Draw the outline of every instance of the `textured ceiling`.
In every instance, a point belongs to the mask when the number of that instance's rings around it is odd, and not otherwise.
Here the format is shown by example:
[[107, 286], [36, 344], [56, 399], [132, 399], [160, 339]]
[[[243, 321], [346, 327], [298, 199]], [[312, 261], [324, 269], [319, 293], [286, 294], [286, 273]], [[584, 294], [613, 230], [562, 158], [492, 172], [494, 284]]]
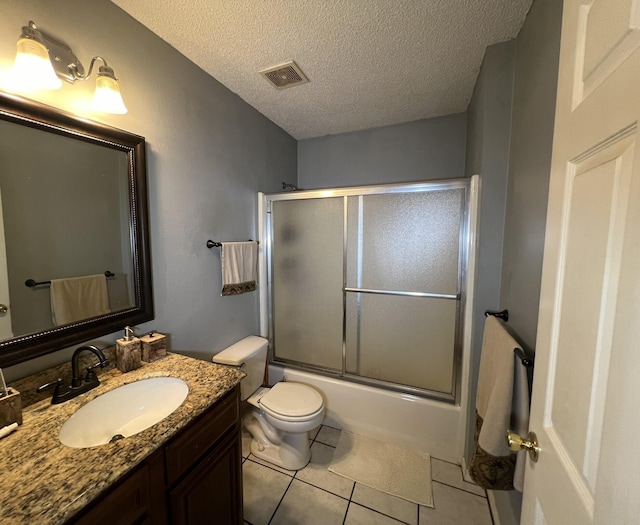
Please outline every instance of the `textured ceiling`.
[[[486, 46], [516, 37], [533, 0], [111, 0], [298, 140], [462, 112], [467, 109]], [[307, 84], [277, 91], [257, 71], [294, 59], [311, 81]]]

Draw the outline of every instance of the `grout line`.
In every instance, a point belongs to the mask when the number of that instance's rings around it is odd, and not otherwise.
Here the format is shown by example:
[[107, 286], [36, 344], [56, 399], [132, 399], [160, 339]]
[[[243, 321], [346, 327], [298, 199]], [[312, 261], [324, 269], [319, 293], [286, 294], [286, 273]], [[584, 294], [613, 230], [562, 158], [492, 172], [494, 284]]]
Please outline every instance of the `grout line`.
[[348, 503], [343, 520], [343, 525], [345, 525], [350, 506], [351, 506], [353, 495], [355, 491], [356, 482], [354, 482], [351, 491], [349, 498]]
[[350, 501], [350, 498], [347, 498], [338, 494], [336, 494], [322, 487], [315, 485], [314, 484], [299, 478], [295, 478], [296, 480], [323, 491], [327, 493], [340, 498], [347, 501]]
[[[487, 496], [487, 502], [492, 525], [495, 525], [496, 523], [496, 519], [494, 518], [492, 506]], [[486, 491], [485, 489], [485, 493], [487, 493]]]
[[273, 512], [269, 520], [268, 524], [270, 524], [275, 516], [280, 506], [290, 487], [293, 482], [294, 477], [293, 479], [292, 477], [281, 498]]
[[347, 517], [349, 510], [350, 507], [352, 502], [350, 501], [348, 501], [347, 507], [345, 511], [345, 513], [343, 519], [342, 525], [345, 525]]
[[[249, 456], [246, 459], [257, 465], [267, 468], [280, 474], [282, 474], [291, 478], [295, 478], [295, 474], [299, 471], [292, 471], [284, 472], [267, 464], [252, 460]], [[293, 474], [289, 474], [288, 472], [293, 472]]]
[[[367, 509], [380, 515], [384, 516], [404, 525], [409, 525], [408, 523], [398, 518], [385, 513], [360, 503], [354, 501], [350, 501], [350, 505], [352, 503], [359, 506]], [[418, 514], [419, 512], [419, 505], [415, 503], [417, 510]]]
[[438, 483], [445, 486], [456, 489], [463, 492], [479, 497], [485, 499], [487, 499], [486, 494], [485, 496], [479, 495], [475, 493], [456, 486], [436, 480], [432, 479], [432, 483]]
[[430, 455], [431, 459], [435, 459], [435, 460], [443, 462], [451, 465], [455, 465], [456, 467], [461, 468], [461, 465], [457, 463], [452, 462], [447, 460], [439, 459], [441, 458], [434, 457]]
[[334, 445], [329, 444], [322, 441], [316, 440], [315, 439], [313, 443], [318, 443], [329, 447], [334, 449], [335, 451], [336, 446]]

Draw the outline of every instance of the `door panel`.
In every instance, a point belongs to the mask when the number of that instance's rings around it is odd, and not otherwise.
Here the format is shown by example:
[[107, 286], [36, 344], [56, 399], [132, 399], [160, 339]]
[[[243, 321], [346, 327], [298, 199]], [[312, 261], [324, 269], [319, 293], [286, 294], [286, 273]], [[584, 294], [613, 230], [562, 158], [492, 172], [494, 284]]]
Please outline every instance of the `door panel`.
[[637, 121], [640, 116], [640, 49], [637, 26], [640, 3], [636, 0], [585, 0], [565, 1], [550, 186], [530, 426], [537, 435], [540, 448], [538, 463], [527, 460], [521, 524], [574, 524], [637, 523], [640, 510], [636, 491], [640, 460], [628, 443], [640, 430], [636, 404], [640, 396], [640, 361], [636, 358], [640, 329], [640, 271], [640, 164], [637, 144]]
[[578, 13], [578, 28], [576, 44], [576, 78], [574, 107], [591, 94], [597, 87], [614, 73], [617, 67], [640, 47], [640, 9], [638, 0], [601, 0], [584, 2]]
[[455, 333], [457, 301], [418, 297], [405, 297], [354, 293], [347, 296], [346, 353], [347, 373], [444, 393], [453, 394]]
[[339, 197], [308, 200], [272, 202], [273, 238], [273, 268], [273, 283], [274, 348], [276, 358], [307, 363], [314, 366], [338, 370], [342, 370], [343, 276], [343, 213], [344, 199]]

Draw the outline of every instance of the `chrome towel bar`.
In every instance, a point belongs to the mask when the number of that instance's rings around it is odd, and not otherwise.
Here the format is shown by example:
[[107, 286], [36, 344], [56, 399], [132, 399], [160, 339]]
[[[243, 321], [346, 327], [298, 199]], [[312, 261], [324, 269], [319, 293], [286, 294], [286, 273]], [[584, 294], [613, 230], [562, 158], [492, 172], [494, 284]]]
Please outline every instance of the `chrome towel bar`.
[[[206, 247], [210, 249], [214, 247], [220, 247], [222, 246], [222, 242], [213, 241], [211, 240], [207, 240], [206, 245]], [[249, 240], [245, 242], [254, 242], [253, 240], [249, 239]], [[254, 241], [258, 244], [259, 244], [259, 241]]]

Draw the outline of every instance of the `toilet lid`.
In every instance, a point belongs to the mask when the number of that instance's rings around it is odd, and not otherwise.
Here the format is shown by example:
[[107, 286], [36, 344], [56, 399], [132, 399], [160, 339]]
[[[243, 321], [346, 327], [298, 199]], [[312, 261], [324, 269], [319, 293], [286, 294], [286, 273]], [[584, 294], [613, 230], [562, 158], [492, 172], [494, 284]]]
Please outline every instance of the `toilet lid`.
[[273, 386], [265, 395], [261, 397], [259, 403], [266, 409], [283, 416], [298, 417], [306, 416], [317, 412], [323, 407], [323, 398], [316, 390], [303, 384], [288, 382], [280, 382]]

